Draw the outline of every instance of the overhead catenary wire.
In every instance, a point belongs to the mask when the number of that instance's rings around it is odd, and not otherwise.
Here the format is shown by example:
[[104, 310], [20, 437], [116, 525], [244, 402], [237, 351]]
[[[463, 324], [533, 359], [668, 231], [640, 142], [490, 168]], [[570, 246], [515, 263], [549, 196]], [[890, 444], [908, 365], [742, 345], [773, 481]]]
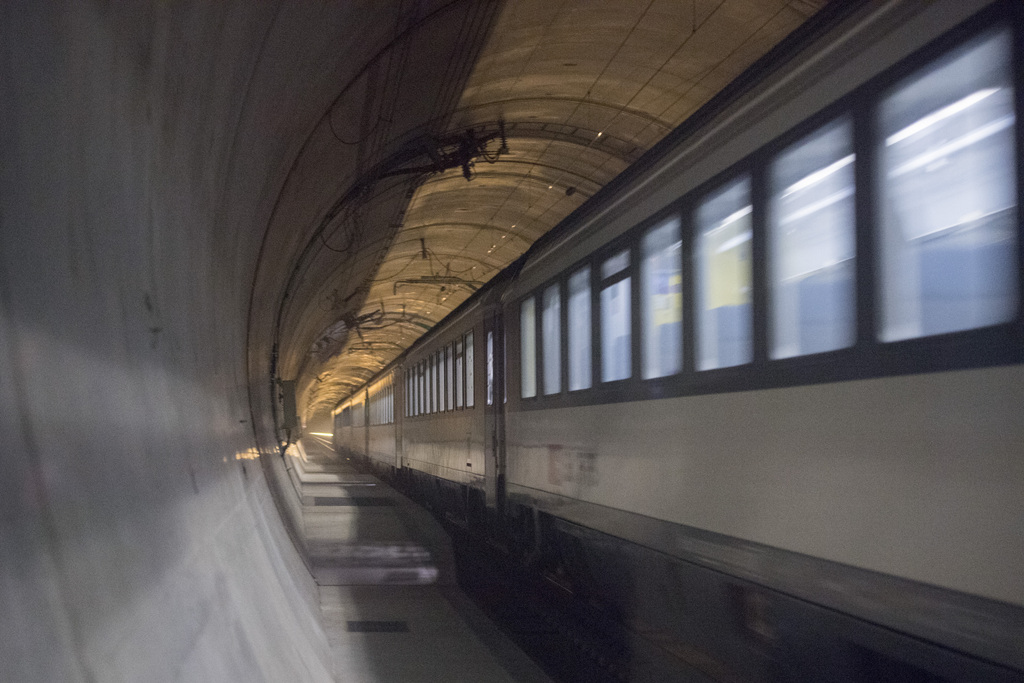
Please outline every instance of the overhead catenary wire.
[[[633, 25], [608, 59], [581, 100], [576, 101], [575, 105], [565, 120], [565, 126], [577, 114], [583, 103], [590, 94], [619, 54], [653, 5], [656, 0], [650, 0]], [[515, 193], [519, 190], [525, 180], [551, 147], [553, 140], [548, 140], [544, 148], [530, 167], [520, 178], [491, 216], [490, 222], [494, 223], [499, 215]], [[525, 219], [533, 205], [531, 201], [515, 224]], [[463, 248], [463, 252], [475, 240], [478, 235], [474, 235]]]

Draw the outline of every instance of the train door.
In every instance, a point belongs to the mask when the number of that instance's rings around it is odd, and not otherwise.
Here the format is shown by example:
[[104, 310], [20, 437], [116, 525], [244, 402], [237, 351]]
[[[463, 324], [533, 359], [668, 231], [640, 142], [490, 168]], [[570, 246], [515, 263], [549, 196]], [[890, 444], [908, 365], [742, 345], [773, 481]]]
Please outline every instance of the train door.
[[504, 329], [500, 304], [491, 308], [484, 316], [484, 331], [486, 378], [484, 409], [485, 419], [485, 455], [486, 501], [487, 506], [503, 512], [505, 500], [505, 372]]

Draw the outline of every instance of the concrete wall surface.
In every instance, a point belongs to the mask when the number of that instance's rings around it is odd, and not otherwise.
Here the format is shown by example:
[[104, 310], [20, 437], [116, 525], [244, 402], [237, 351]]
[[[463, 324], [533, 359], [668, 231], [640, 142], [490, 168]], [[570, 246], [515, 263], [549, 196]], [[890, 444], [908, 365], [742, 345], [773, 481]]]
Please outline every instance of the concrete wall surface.
[[0, 681], [291, 681], [332, 679], [313, 580], [285, 531], [256, 455], [254, 428], [247, 391], [246, 328], [251, 285], [265, 226], [296, 151], [333, 96], [322, 84], [334, 80], [344, 55], [321, 59], [345, 32], [344, 10], [325, 23], [323, 3], [215, 2], [43, 2], [17, 0], [0, 4], [0, 438]]

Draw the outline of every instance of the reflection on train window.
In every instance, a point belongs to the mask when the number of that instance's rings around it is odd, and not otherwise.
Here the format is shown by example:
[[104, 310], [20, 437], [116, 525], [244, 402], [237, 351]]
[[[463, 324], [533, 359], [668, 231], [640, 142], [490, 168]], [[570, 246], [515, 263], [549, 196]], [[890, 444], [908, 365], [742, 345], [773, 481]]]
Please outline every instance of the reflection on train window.
[[698, 300], [697, 333], [697, 368], [701, 370], [738, 365], [750, 362], [752, 358], [751, 263], [751, 224], [750, 181], [748, 177], [742, 177], [709, 195], [697, 208], [697, 243], [695, 251], [697, 270], [696, 288]]
[[536, 328], [535, 299], [531, 297], [522, 302], [521, 306], [520, 335], [521, 359], [521, 397], [528, 398], [536, 396]]
[[[625, 379], [631, 376], [631, 307], [630, 296], [631, 278], [627, 276], [609, 285], [603, 285], [600, 294], [601, 320], [601, 378], [603, 382]], [[627, 249], [606, 260], [601, 267], [602, 278], [607, 278], [625, 270], [629, 262], [629, 253]]]
[[1010, 32], [1003, 31], [976, 39], [898, 85], [882, 103], [880, 114], [882, 128], [880, 194], [882, 199], [880, 254], [882, 316], [880, 336], [884, 342], [987, 326], [1012, 319], [1017, 305], [1015, 144]]
[[852, 346], [855, 339], [855, 304], [854, 271], [855, 239], [854, 190], [854, 157], [851, 121], [842, 118], [801, 140], [782, 153], [771, 166], [771, 202], [769, 233], [769, 279], [771, 286], [771, 357], [782, 358], [821, 352]]
[[474, 407], [475, 403], [474, 380], [474, 363], [473, 334], [471, 330], [465, 337], [465, 371], [466, 375], [465, 382], [465, 406], [468, 408]]
[[486, 405], [493, 405], [494, 364], [493, 331], [488, 331], [486, 343]]
[[555, 283], [544, 290], [542, 301], [542, 339], [543, 361], [543, 392], [547, 395], [555, 394], [561, 392], [561, 369], [560, 365], [561, 355], [561, 336], [560, 332], [561, 308], [559, 285]]
[[642, 244], [641, 283], [641, 298], [643, 357], [643, 378], [647, 379], [675, 374], [681, 370], [682, 276], [680, 224], [679, 218], [673, 218], [650, 231], [644, 236]]
[[568, 379], [570, 391], [590, 388], [592, 379], [591, 320], [591, 288], [590, 283], [591, 271], [588, 266], [570, 276], [568, 283], [568, 327], [567, 331], [568, 351]]

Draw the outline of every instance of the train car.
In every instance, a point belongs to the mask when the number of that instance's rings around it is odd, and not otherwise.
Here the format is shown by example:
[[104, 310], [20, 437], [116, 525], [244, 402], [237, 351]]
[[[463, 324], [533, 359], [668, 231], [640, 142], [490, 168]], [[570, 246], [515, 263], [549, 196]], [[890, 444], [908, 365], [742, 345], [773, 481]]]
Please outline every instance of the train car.
[[385, 373], [367, 387], [366, 394], [366, 441], [363, 452], [368, 460], [390, 472], [394, 472], [400, 465], [398, 461], [399, 448], [395, 414], [395, 380], [398, 375], [397, 369]]
[[351, 438], [351, 416], [350, 403], [347, 399], [332, 410], [332, 421], [333, 425], [332, 440], [333, 446], [335, 451], [340, 453], [347, 449], [349, 441]]
[[467, 505], [482, 506], [486, 480], [485, 451], [485, 413], [482, 405], [485, 392], [484, 358], [481, 354], [484, 336], [482, 314], [487, 307], [479, 297], [461, 307], [430, 332], [404, 356], [401, 363], [405, 401], [401, 425], [401, 464], [405, 478], [421, 482], [429, 479], [437, 482], [436, 486], [426, 486], [462, 508]]
[[[789, 58], [769, 55], [729, 93], [714, 101], [529, 251], [499, 282], [465, 305], [405, 355], [399, 467], [422, 483], [471, 487], [557, 569], [562, 581], [609, 604], [622, 618], [700, 671], [722, 680], [1019, 680], [1024, 666], [1024, 419], [1024, 355], [1021, 127], [1023, 22], [1021, 2], [939, 1], [864, 3], [840, 21], [787, 45]], [[468, 382], [471, 407], [451, 397], [452, 383]]]
[[332, 412], [334, 416], [334, 426], [333, 441], [336, 450], [351, 456], [365, 456], [367, 452], [367, 435], [368, 427], [366, 423], [366, 389], [363, 388], [338, 405]]

